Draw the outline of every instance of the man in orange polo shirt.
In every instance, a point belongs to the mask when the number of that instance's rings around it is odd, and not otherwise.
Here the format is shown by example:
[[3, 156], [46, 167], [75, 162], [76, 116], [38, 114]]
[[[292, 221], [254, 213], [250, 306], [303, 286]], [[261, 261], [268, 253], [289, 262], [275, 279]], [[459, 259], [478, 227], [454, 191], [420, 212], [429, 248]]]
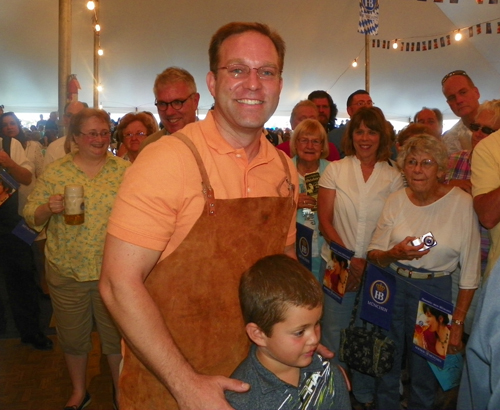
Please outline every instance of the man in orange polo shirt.
[[240, 311], [237, 291], [240, 275], [259, 258], [281, 252], [295, 258], [295, 205], [297, 198], [297, 174], [290, 160], [271, 145], [262, 133], [263, 126], [276, 109], [281, 89], [285, 46], [280, 35], [261, 23], [230, 23], [220, 28], [213, 36], [209, 50], [210, 70], [206, 78], [208, 88], [215, 100], [215, 107], [203, 121], [188, 124], [181, 131], [147, 146], [125, 176], [109, 222], [100, 287], [103, 298], [124, 336], [124, 364], [120, 384], [120, 407], [129, 409], [206, 408], [231, 409], [224, 397], [224, 390], [245, 391], [250, 386], [227, 378], [248, 352], [248, 344]]

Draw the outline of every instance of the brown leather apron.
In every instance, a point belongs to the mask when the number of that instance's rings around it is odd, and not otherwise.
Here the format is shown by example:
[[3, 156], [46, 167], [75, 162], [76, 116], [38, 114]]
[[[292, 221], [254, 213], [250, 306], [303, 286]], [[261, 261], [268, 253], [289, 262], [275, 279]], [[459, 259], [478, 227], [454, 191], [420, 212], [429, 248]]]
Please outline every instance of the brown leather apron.
[[[290, 171], [282, 153], [278, 150], [287, 176], [277, 188], [277, 197], [244, 198], [216, 200], [204, 166], [195, 145], [183, 135], [174, 134], [190, 148], [196, 159], [202, 178], [203, 191], [206, 199], [204, 211], [184, 240], [174, 252], [157, 264], [145, 281], [145, 285], [159, 308], [174, 340], [184, 356], [197, 372], [208, 375], [230, 375], [247, 354], [249, 345], [239, 304], [238, 291], [240, 275], [262, 257], [283, 252], [289, 227], [296, 210], [294, 202]], [[166, 388], [135, 356], [124, 343], [124, 365], [120, 377], [120, 410], [154, 410], [177, 409], [177, 403]]]

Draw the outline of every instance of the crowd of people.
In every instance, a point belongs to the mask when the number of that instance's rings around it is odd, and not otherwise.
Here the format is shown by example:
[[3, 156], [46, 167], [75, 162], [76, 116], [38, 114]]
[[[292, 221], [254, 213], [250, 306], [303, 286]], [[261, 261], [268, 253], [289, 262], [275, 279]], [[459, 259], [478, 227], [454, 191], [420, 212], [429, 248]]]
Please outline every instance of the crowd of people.
[[[412, 352], [416, 314], [420, 308], [429, 329], [421, 339], [438, 357], [467, 354], [458, 404], [460, 409], [500, 407], [498, 371], [480, 372], [474, 366], [494, 366], [497, 334], [482, 317], [500, 309], [488, 283], [498, 281], [500, 269], [494, 267], [500, 254], [500, 99], [479, 103], [480, 94], [469, 75], [460, 69], [449, 73], [441, 80], [443, 95], [459, 122], [443, 135], [443, 117], [439, 109], [423, 107], [398, 135], [366, 90], [355, 90], [347, 99], [348, 122], [336, 128], [337, 105], [326, 91], [316, 90], [292, 109], [290, 140], [263, 128], [279, 103], [286, 44], [277, 32], [260, 23], [231, 23], [219, 28], [210, 41], [207, 87], [216, 102], [203, 121], [196, 120], [200, 96], [193, 76], [183, 68], [169, 67], [156, 77], [153, 89], [160, 125], [150, 111], [127, 113], [114, 128], [107, 113], [75, 100], [65, 106], [62, 124], [41, 118], [34, 130], [24, 130], [15, 114], [7, 111], [0, 116], [0, 188], [0, 240], [3, 274], [15, 323], [23, 341], [42, 351], [52, 349], [54, 343], [40, 330], [35, 261], [39, 249], [44, 251], [42, 282], [46, 279], [54, 312], [58, 342], [63, 350], [73, 389], [64, 405], [65, 410], [84, 409], [92, 400], [86, 384], [87, 357], [92, 348], [90, 336], [94, 322], [112, 373], [114, 408], [132, 409], [177, 408], [258, 409], [263, 408], [344, 409], [352, 406], [363, 409], [400, 409], [401, 370], [407, 367], [410, 377], [408, 408], [435, 408], [438, 383], [426, 359]], [[349, 368], [339, 358], [340, 332], [349, 326], [356, 296], [370, 263], [393, 275], [397, 285], [388, 335], [396, 344], [393, 369], [379, 378]], [[332, 242], [353, 252], [346, 274], [338, 277], [342, 303], [322, 292], [325, 271], [332, 260]], [[296, 261], [297, 223], [311, 229], [309, 272]], [[69, 203], [64, 194], [68, 185], [83, 186], [82, 221], [68, 223]], [[422, 291], [455, 305], [450, 317], [429, 305], [419, 306]], [[36, 231], [30, 242], [14, 233], [23, 222]], [[436, 243], [428, 247], [413, 241], [431, 231]], [[0, 331], [5, 330], [4, 306], [0, 304]], [[58, 125], [65, 128], [64, 136], [57, 139]], [[476, 380], [489, 373], [489, 384]]]

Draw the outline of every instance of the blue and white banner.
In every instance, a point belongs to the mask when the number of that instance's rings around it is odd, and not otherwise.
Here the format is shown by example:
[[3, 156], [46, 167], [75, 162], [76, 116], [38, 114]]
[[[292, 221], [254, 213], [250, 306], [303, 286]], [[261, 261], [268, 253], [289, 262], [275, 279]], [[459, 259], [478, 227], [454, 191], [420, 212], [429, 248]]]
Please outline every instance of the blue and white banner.
[[298, 260], [305, 267], [310, 270], [312, 269], [312, 242], [314, 230], [300, 223], [296, 223], [296, 227], [297, 231], [296, 236], [296, 252]]
[[376, 35], [378, 34], [379, 16], [379, 0], [360, 0], [360, 12], [359, 21], [358, 32], [363, 34]]
[[395, 277], [377, 266], [368, 263], [366, 272], [365, 283], [363, 291], [363, 296], [360, 315], [362, 319], [379, 326], [387, 330], [390, 330], [394, 300], [396, 292], [396, 281]]

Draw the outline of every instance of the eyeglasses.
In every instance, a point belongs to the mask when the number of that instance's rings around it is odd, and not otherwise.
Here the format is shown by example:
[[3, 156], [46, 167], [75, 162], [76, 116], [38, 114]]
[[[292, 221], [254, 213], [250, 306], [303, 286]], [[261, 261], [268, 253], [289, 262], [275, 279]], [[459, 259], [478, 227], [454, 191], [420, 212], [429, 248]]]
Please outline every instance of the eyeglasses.
[[450, 77], [458, 75], [467, 77], [469, 78], [468, 74], [463, 70], [455, 70], [445, 75], [442, 80], [441, 82], [442, 86]]
[[362, 101], [364, 100], [353, 103], [350, 105], [352, 106], [365, 107], [363, 106], [372, 107], [374, 104], [374, 102], [370, 100], [368, 101]]
[[435, 165], [437, 164], [437, 162], [431, 159], [425, 159], [419, 162], [415, 159], [411, 159], [406, 161], [406, 166], [410, 168], [415, 168], [419, 164], [421, 168], [425, 169], [429, 169]]
[[97, 139], [99, 136], [103, 138], [107, 138], [110, 137], [111, 133], [109, 130], [107, 131], [100, 131], [102, 132], [91, 131], [87, 133], [83, 133], [81, 131], [80, 134], [81, 136], [85, 136], [90, 139]]
[[318, 139], [311, 140], [306, 138], [300, 138], [302, 139], [298, 139], [297, 142], [302, 145], [306, 145], [310, 143], [314, 146], [316, 147], [321, 145], [324, 143], [320, 140], [316, 140]]
[[479, 130], [486, 135], [489, 135], [496, 131], [498, 131], [489, 127], [483, 126], [482, 126], [479, 124], [475, 123], [471, 123], [470, 125], [470, 129], [475, 132], [475, 131], [479, 131]]
[[183, 106], [184, 103], [196, 93], [193, 93], [183, 100], [181, 100], [177, 99], [169, 102], [155, 100], [155, 105], [159, 110], [163, 111], [167, 110], [169, 105], [174, 109], [176, 110], [180, 110]]
[[246, 65], [242, 64], [231, 64], [224, 67], [219, 67], [218, 70], [222, 70], [223, 69], [227, 70], [228, 74], [232, 77], [236, 79], [246, 79], [249, 77], [251, 70], [256, 70], [258, 77], [262, 80], [274, 80], [280, 77], [282, 72], [276, 67], [269, 66], [265, 66], [257, 68], [252, 68]]
[[123, 137], [126, 138], [130, 138], [134, 137], [134, 136], [138, 138], [147, 137], [148, 134], [143, 132], [136, 132], [138, 133], [133, 133], [123, 134]]

